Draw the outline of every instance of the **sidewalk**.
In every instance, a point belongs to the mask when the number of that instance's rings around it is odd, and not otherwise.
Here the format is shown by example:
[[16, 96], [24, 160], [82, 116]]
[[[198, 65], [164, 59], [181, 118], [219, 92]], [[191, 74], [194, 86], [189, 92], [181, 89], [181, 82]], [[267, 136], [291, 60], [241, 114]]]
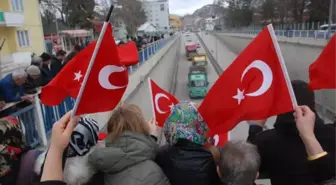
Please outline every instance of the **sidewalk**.
[[[278, 42], [288, 43], [293, 44], [297, 44], [310, 46], [315, 47], [324, 47], [327, 43], [328, 41], [324, 39], [305, 38], [299, 37], [291, 37], [281, 36], [277, 36]], [[226, 36], [238, 37], [243, 38], [254, 38], [257, 36], [252, 34], [234, 33], [217, 33], [215, 34]]]

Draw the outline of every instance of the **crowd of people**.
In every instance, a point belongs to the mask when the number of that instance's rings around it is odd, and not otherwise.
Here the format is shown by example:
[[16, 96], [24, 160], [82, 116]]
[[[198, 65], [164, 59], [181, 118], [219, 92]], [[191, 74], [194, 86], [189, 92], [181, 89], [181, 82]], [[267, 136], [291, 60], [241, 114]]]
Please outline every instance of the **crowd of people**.
[[[6, 76], [2, 79], [0, 79], [0, 118], [9, 115], [26, 106], [31, 104], [30, 103], [34, 100], [33, 95], [37, 93], [37, 89], [44, 86], [50, 82], [61, 70], [71, 59], [75, 57], [77, 53], [84, 49], [79, 44], [75, 44], [72, 51], [67, 54], [64, 50], [60, 50], [56, 53], [56, 57], [44, 52], [39, 56], [33, 56], [31, 60], [31, 65], [25, 69], [19, 69], [14, 71]], [[136, 43], [138, 50], [142, 50], [150, 44], [164, 38], [163, 34], [160, 36], [149, 36], [145, 35], [143, 36], [133, 37], [127, 36], [127, 42], [132, 41]], [[7, 103], [11, 103], [14, 102], [21, 102], [17, 104], [10, 107], [5, 107]], [[125, 42], [121, 41], [117, 44], [120, 45], [124, 44]]]
[[[139, 51], [147, 47], [148, 45], [153, 43], [159, 40], [164, 38], [164, 34], [160, 35], [162, 36], [152, 36], [144, 35], [143, 37], [141, 36], [135, 37], [127, 36], [127, 41], [132, 41], [136, 43], [138, 50]], [[122, 41], [121, 43], [123, 43]]]
[[[2, 79], [0, 81], [0, 118], [6, 116], [7, 116], [28, 105], [34, 100], [34, 94], [36, 94], [38, 88], [44, 86], [50, 82], [61, 70], [81, 49], [80, 45], [75, 45], [73, 50], [68, 54], [63, 50], [59, 50], [56, 54], [56, 56], [52, 56], [47, 53], [43, 53], [39, 56], [33, 56], [31, 60], [31, 65], [25, 69], [18, 69], [7, 75]], [[21, 102], [13, 106], [5, 108], [6, 103], [11, 103], [13, 102]]]
[[[187, 184], [196, 185], [253, 185], [258, 178], [270, 178], [272, 185], [308, 185], [319, 184], [324, 185], [335, 184], [335, 123], [324, 123], [315, 110], [315, 99], [314, 94], [303, 81], [293, 81], [292, 85], [299, 105], [294, 111], [278, 115], [273, 129], [263, 130], [266, 120], [248, 121], [249, 129], [248, 138], [244, 141], [230, 140], [222, 147], [214, 147], [214, 139], [205, 136], [209, 129], [197, 110], [198, 105], [192, 102], [182, 101], [172, 107], [171, 113], [167, 119], [162, 130], [167, 143], [161, 147], [157, 143], [158, 138], [161, 133], [155, 120], [146, 121], [141, 109], [137, 105], [123, 104], [114, 110], [107, 124], [107, 138], [101, 138], [98, 129], [98, 123], [89, 116], [70, 118], [71, 111], [54, 124], [51, 137], [50, 146], [42, 151], [37, 150], [25, 152], [8, 152], [9, 157], [3, 160], [9, 170], [5, 174], [1, 167], [0, 179], [3, 185], [11, 184], [24, 185], [34, 184], [39, 185], [98, 185], [102, 184], [135, 185], [183, 185]], [[5, 143], [8, 148], [20, 148], [14, 151], [25, 151], [19, 147], [23, 145], [20, 139], [11, 138]], [[9, 125], [14, 119], [8, 117], [0, 120], [0, 124]], [[0, 133], [0, 141], [4, 141], [2, 137]], [[7, 173], [8, 179], [4, 181]]]

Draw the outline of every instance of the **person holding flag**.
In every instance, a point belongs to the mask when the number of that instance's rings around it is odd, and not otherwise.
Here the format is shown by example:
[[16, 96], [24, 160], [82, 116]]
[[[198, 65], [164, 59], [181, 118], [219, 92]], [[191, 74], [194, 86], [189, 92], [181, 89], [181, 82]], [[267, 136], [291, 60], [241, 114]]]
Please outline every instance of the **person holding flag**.
[[89, 159], [90, 164], [96, 169], [104, 173], [104, 178], [105, 184], [132, 185], [170, 185], [169, 181], [158, 165], [154, 161], [154, 160], [158, 146], [156, 142], [157, 140], [157, 122], [153, 120], [147, 123], [141, 110], [138, 106], [130, 104], [131, 105], [124, 104], [115, 109], [107, 124], [108, 137], [105, 140], [105, 148], [98, 148], [90, 154]]
[[232, 129], [240, 122], [246, 120], [252, 120], [265, 119], [272, 116], [290, 111], [297, 105], [293, 91], [287, 71], [272, 25], [267, 25], [259, 34], [241, 53], [221, 75], [212, 87], [198, 109], [204, 120], [210, 128], [208, 136], [212, 136], [218, 134], [227, 133]]
[[[266, 120], [258, 121], [249, 121], [250, 127], [248, 140], [257, 146], [262, 161], [260, 169], [261, 176], [268, 176], [271, 180], [272, 185], [281, 185], [286, 184], [290, 185], [319, 183], [329, 179], [330, 177], [329, 173], [324, 174], [317, 171], [313, 168], [309, 168], [312, 158], [307, 155], [305, 147], [302, 141], [302, 135], [300, 130], [296, 126], [296, 121], [293, 115], [293, 112], [287, 112], [277, 116], [276, 122], [274, 124], [274, 129], [263, 131]], [[315, 97], [314, 92], [310, 91], [307, 83], [296, 79], [292, 84], [297, 101], [299, 105], [305, 105], [316, 115], [313, 126], [314, 134], [310, 139], [305, 137], [303, 139], [307, 140], [316, 139], [321, 145], [324, 151], [325, 151], [331, 156], [335, 156], [335, 145], [336, 131], [335, 126], [328, 124], [324, 124], [323, 120], [318, 115], [315, 108]]]

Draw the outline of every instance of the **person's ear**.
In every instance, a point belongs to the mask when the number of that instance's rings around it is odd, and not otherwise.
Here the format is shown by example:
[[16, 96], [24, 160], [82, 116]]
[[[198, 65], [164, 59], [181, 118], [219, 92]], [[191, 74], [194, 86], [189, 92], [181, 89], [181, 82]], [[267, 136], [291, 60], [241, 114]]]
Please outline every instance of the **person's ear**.
[[217, 173], [220, 178], [221, 176], [219, 166], [217, 166]]
[[257, 172], [256, 177], [255, 181], [256, 180], [259, 178], [259, 172]]

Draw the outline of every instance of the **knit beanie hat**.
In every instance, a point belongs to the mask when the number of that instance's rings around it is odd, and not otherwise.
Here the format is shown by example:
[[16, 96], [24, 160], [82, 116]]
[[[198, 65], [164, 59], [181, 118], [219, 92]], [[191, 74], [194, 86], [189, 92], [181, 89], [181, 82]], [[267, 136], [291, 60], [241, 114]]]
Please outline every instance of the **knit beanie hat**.
[[69, 146], [66, 155], [68, 157], [84, 156], [85, 155], [97, 144], [98, 136], [99, 129], [98, 124], [94, 119], [87, 117], [81, 117], [78, 122], [78, 124], [75, 128], [71, 136]]
[[41, 63], [42, 62], [42, 58], [39, 56], [34, 56], [32, 59], [32, 63]]
[[33, 65], [29, 66], [26, 70], [27, 74], [30, 75], [40, 75], [40, 73], [41, 73], [39, 68], [36, 66]]

